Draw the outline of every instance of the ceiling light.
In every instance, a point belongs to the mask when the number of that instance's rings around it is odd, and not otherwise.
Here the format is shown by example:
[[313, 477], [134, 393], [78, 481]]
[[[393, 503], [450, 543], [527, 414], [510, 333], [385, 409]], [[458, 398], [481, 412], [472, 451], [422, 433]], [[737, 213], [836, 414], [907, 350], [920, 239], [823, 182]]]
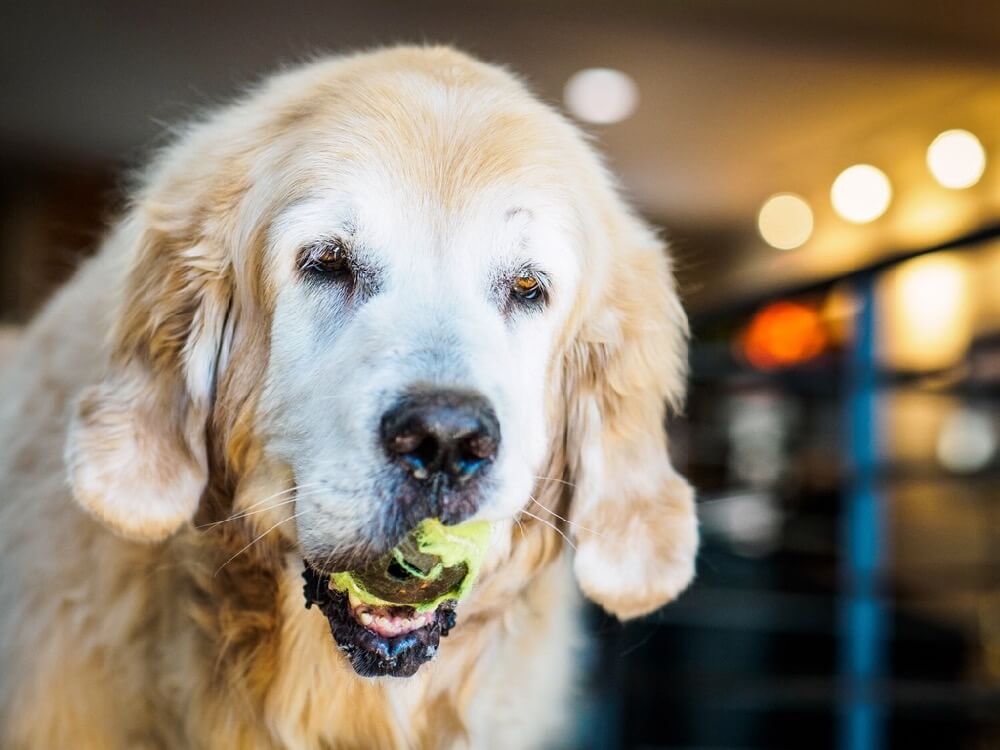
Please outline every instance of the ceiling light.
[[810, 237], [813, 230], [813, 214], [807, 202], [799, 196], [789, 193], [781, 193], [770, 197], [760, 209], [758, 217], [758, 229], [763, 239], [774, 248], [785, 250], [801, 247]]
[[944, 187], [955, 189], [968, 188], [977, 183], [985, 170], [986, 157], [985, 152], [977, 137], [968, 131], [955, 129], [946, 131], [938, 135], [929, 146], [927, 152], [927, 164], [934, 178]]
[[834, 181], [831, 191], [831, 199], [834, 209], [842, 218], [853, 223], [863, 224], [873, 221], [882, 215], [888, 207], [892, 196], [892, 189], [888, 178], [882, 171], [871, 165], [859, 164], [850, 167], [842, 172]]
[[609, 124], [622, 121], [633, 113], [638, 103], [638, 88], [634, 80], [622, 71], [606, 68], [589, 68], [575, 73], [567, 82], [564, 91], [564, 98], [566, 106], [575, 117], [583, 121], [596, 124]]

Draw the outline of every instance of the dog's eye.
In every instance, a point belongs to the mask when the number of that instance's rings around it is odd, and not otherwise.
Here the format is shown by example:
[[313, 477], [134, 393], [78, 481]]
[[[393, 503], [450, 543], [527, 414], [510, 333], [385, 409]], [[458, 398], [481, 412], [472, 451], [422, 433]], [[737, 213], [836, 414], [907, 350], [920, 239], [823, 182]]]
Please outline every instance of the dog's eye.
[[512, 287], [512, 293], [518, 298], [525, 301], [537, 301], [542, 299], [543, 293], [543, 288], [538, 278], [530, 275], [519, 275], [513, 280]]
[[321, 276], [332, 277], [342, 276], [350, 271], [350, 260], [347, 250], [340, 241], [325, 241], [309, 247], [303, 251], [300, 261], [300, 269], [304, 272]]

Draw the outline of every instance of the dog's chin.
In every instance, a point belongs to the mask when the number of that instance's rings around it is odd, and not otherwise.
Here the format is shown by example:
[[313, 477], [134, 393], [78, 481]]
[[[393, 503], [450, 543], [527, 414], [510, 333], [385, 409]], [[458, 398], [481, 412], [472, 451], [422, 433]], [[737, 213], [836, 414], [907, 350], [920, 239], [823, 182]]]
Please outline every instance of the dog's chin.
[[344, 593], [329, 589], [329, 577], [306, 563], [303, 575], [305, 581], [304, 592], [307, 609], [315, 603], [328, 620], [333, 638], [338, 648], [349, 660], [356, 673], [364, 677], [409, 677], [416, 673], [421, 666], [436, 655], [441, 637], [447, 636], [456, 623], [454, 602], [446, 601], [433, 612], [418, 615], [412, 607], [373, 608], [352, 600]]

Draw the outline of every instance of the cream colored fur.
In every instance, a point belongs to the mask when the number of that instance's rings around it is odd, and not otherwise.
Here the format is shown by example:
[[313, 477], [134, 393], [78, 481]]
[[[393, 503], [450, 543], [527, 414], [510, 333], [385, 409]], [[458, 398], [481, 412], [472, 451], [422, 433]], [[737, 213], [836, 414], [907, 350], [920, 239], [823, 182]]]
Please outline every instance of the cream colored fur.
[[[645, 614], [677, 595], [691, 579], [697, 540], [691, 490], [670, 466], [663, 426], [665, 404], [683, 398], [686, 327], [662, 242], [625, 207], [593, 152], [571, 125], [532, 98], [510, 75], [445, 48], [400, 48], [316, 63], [283, 75], [191, 130], [157, 160], [131, 209], [98, 252], [40, 314], [6, 363], [0, 386], [0, 746], [7, 750], [153, 748], [525, 748], [542, 746], [556, 737], [570, 707], [577, 611], [573, 572], [583, 592], [622, 618]], [[288, 506], [225, 522], [291, 484], [288, 467], [270, 455], [261, 426], [265, 411], [261, 383], [286, 383], [273, 371], [273, 342], [287, 340], [281, 297], [293, 282], [265, 238], [281, 205], [296, 205], [296, 191], [321, 184], [323, 160], [341, 158], [330, 132], [353, 133], [350, 115], [359, 103], [386, 116], [378, 128], [356, 126], [375, 159], [421, 187], [445, 228], [473, 194], [485, 196], [483, 206], [504, 208], [492, 195], [534, 195], [536, 222], [554, 227], [544, 238], [557, 274], [553, 307], [517, 343], [546, 354], [518, 389], [538, 388], [544, 405], [510, 422], [533, 426], [520, 438], [541, 451], [528, 471], [539, 506], [521, 489], [493, 504], [501, 535], [473, 596], [459, 607], [459, 623], [434, 660], [409, 679], [359, 679], [334, 646], [325, 617], [302, 606], [300, 537], [316, 530], [302, 520], [266, 534], [292, 515]], [[463, 124], [427, 115], [438, 141], [409, 117], [437, 96], [436, 113], [459, 100], [479, 130], [463, 152], [455, 145]], [[529, 516], [541, 516], [574, 540], [576, 561], [554, 530]], [[511, 458], [511, 477], [527, 470]], [[425, 164], [452, 166], [424, 172]]]

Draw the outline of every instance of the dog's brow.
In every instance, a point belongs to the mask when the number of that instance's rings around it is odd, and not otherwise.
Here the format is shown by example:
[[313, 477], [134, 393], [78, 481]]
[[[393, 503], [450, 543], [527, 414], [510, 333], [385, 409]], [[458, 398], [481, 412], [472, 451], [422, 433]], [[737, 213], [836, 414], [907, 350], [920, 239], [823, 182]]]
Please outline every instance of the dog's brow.
[[505, 218], [508, 222], [520, 216], [524, 218], [525, 222], [531, 221], [534, 217], [533, 213], [530, 209], [523, 207], [515, 207], [508, 210], [505, 215]]

